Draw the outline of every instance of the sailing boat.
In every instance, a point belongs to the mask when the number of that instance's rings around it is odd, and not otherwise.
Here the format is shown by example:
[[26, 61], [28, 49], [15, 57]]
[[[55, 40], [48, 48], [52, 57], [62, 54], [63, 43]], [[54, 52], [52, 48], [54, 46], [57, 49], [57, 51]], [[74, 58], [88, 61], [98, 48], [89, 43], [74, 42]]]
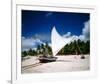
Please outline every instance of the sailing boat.
[[55, 27], [53, 27], [51, 36], [52, 50], [53, 56], [55, 56], [65, 45], [71, 43], [69, 42], [73, 41], [73, 37], [67, 38], [62, 37], [58, 32], [57, 32]]
[[[72, 37], [68, 38], [70, 37], [66, 38], [63, 37], [57, 32], [55, 27], [53, 27], [51, 37], [52, 46], [52, 50], [53, 56], [57, 56], [56, 55], [65, 45], [70, 43], [71, 42], [75, 40], [75, 39], [76, 38]], [[85, 59], [85, 57], [82, 52], [78, 45], [79, 44], [75, 44], [77, 45], [79, 50], [81, 54], [81, 59]]]
[[[55, 57], [58, 52], [67, 44], [71, 42], [73, 39], [74, 38], [65, 38], [60, 35], [57, 31], [55, 27], [53, 27], [52, 30], [51, 34], [51, 38], [52, 50], [53, 56], [49, 57], [45, 54], [45, 55], [39, 58], [39, 61], [42, 62], [49, 62], [56, 61], [57, 57]], [[47, 51], [47, 49], [44, 50]]]

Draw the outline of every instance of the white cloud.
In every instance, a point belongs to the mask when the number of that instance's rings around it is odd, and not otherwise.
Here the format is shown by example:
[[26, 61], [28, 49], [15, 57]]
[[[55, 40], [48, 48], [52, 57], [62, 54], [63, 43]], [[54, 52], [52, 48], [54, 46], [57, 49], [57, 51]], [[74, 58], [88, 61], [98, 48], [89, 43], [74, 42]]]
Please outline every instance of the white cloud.
[[42, 44], [43, 43], [40, 39], [28, 38], [22, 37], [22, 51], [27, 50], [31, 48], [33, 49], [34, 48], [35, 49], [37, 45], [38, 44]]
[[72, 37], [74, 42], [74, 40], [77, 40], [80, 38], [78, 36], [74, 35]]
[[42, 40], [43, 41], [50, 41], [50, 36], [47, 34], [35, 34], [33, 37], [33, 38]]
[[63, 37], [68, 38], [73, 38], [73, 40], [72, 41], [80, 39], [80, 40], [85, 41], [89, 40], [90, 38], [90, 22], [88, 21], [87, 20], [84, 24], [84, 26], [82, 30], [82, 34], [78, 36], [76, 35], [72, 35], [71, 32], [67, 32], [67, 33], [63, 35]]
[[47, 44], [51, 47], [52, 47], [52, 44], [51, 43]]
[[88, 21], [84, 23], [84, 28], [82, 29], [82, 33], [79, 37], [79, 39], [80, 39], [84, 41], [86, 41], [90, 39], [90, 22]]
[[71, 36], [71, 32], [68, 32], [62, 36], [66, 38]]

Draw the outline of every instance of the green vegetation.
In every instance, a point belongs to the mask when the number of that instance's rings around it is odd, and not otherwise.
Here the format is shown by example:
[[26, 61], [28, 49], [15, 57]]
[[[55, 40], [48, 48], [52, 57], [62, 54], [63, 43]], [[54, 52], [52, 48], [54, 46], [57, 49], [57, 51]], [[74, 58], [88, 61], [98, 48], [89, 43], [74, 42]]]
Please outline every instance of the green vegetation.
[[[66, 44], [64, 48], [61, 49], [58, 53], [58, 55], [69, 55], [72, 54], [70, 55], [79, 54], [89, 54], [90, 52], [90, 41], [86, 41], [86, 42], [79, 40], [75, 41], [70, 43], [71, 44]], [[28, 51], [23, 51], [22, 53], [22, 57], [24, 57], [28, 55], [33, 56], [39, 55], [42, 54], [43, 55], [46, 48], [47, 50], [49, 55], [52, 55], [52, 50], [50, 46], [49, 46], [47, 42], [44, 46], [44, 44], [38, 45], [36, 50], [29, 49]]]
[[78, 54], [89, 54], [90, 52], [90, 41], [86, 41], [86, 42], [79, 40], [72, 42], [69, 44], [68, 44], [58, 52], [58, 55], [68, 55], [73, 54], [71, 55]]

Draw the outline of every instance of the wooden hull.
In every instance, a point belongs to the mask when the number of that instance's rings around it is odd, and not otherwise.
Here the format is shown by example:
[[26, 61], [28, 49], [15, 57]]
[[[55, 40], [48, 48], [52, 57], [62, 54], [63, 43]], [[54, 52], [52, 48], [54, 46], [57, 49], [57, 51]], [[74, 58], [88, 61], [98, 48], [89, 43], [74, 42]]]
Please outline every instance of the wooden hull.
[[44, 63], [56, 61], [57, 57], [42, 57], [38, 58], [41, 63]]

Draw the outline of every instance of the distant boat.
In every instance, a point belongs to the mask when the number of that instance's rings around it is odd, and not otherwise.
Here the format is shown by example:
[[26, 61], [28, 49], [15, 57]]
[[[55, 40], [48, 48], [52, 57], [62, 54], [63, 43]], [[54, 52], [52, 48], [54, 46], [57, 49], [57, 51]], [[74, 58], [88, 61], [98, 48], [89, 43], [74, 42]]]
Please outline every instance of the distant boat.
[[[52, 49], [53, 56], [49, 57], [46, 55], [39, 57], [39, 61], [42, 62], [49, 62], [56, 61], [57, 57], [55, 57], [56, 55], [64, 46], [72, 41], [72, 38], [65, 38], [63, 37], [57, 32], [55, 27], [52, 28], [51, 37], [51, 41], [52, 47], [51, 45]], [[45, 51], [47, 52], [46, 48]]]

